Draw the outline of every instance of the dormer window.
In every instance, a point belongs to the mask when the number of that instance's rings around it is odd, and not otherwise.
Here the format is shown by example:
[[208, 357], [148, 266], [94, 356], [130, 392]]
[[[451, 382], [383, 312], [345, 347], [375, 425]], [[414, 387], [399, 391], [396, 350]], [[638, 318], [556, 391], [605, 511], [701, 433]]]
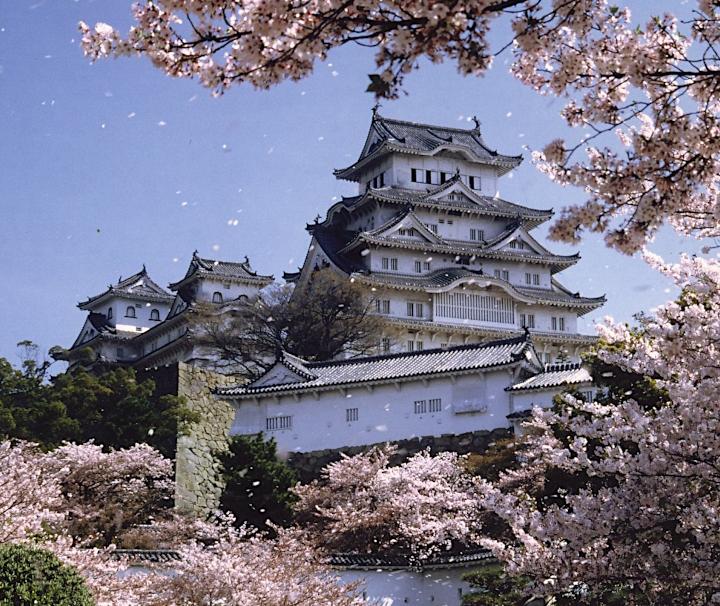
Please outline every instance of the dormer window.
[[109, 308], [107, 314], [107, 319], [109, 320], [113, 318], [113, 312], [112, 308]]
[[152, 309], [150, 313], [150, 320], [153, 321], [160, 321], [160, 314], [158, 309]]
[[136, 318], [136, 311], [134, 306], [128, 306], [126, 309], [125, 317], [128, 318]]
[[217, 291], [213, 293], [212, 298], [212, 302], [215, 303], [223, 303], [223, 298], [222, 294], [218, 291]]

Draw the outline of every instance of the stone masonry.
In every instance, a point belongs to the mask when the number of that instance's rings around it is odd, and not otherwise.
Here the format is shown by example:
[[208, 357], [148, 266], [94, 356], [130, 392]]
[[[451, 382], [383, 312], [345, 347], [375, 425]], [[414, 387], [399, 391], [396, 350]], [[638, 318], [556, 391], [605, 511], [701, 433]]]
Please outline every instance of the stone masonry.
[[214, 397], [212, 393], [214, 389], [237, 383], [237, 378], [224, 375], [180, 362], [178, 366], [177, 394], [185, 398], [188, 408], [198, 416], [199, 420], [188, 427], [178, 436], [176, 460], [176, 481], [175, 504], [179, 511], [199, 515], [209, 513], [218, 507], [223, 485], [220, 475], [220, 466], [214, 454], [227, 450], [229, 430], [233, 422], [234, 410], [230, 404]]

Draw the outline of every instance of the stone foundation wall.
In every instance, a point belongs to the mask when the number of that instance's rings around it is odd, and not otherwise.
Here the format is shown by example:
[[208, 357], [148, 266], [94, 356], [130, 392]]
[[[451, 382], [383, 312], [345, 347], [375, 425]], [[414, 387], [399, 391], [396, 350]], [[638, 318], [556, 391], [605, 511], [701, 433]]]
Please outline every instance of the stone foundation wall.
[[235, 384], [238, 379], [180, 362], [178, 366], [178, 376], [177, 395], [185, 397], [188, 408], [199, 416], [199, 421], [185, 428], [185, 435], [178, 435], [176, 462], [176, 482], [175, 505], [181, 512], [202, 515], [217, 508], [223, 485], [219, 475], [220, 467], [213, 454], [227, 450], [229, 430], [234, 419], [234, 410], [229, 403], [215, 398], [211, 393], [215, 388]]
[[[398, 451], [391, 461], [392, 465], [399, 464], [408, 457], [428, 448], [433, 455], [442, 452], [456, 452], [460, 454], [481, 453], [485, 451], [491, 443], [510, 437], [512, 433], [510, 429], [504, 428], [499, 428], [491, 431], [485, 430], [454, 435], [449, 434], [438, 436], [427, 436], [392, 442], [398, 446]], [[350, 447], [338, 449], [330, 449], [299, 453], [291, 453], [286, 461], [296, 471], [301, 482], [305, 483], [317, 478], [321, 470], [329, 463], [339, 460], [342, 454], [353, 456], [359, 454], [383, 443], [371, 445]]]

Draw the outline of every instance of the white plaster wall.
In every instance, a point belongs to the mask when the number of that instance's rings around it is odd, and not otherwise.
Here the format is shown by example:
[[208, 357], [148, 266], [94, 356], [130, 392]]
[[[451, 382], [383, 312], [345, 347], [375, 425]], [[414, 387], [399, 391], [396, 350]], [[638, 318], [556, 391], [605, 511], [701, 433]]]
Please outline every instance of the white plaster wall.
[[411, 181], [411, 168], [441, 171], [454, 175], [458, 167], [461, 174], [473, 175], [481, 177], [481, 193], [487, 195], [495, 195], [498, 185], [497, 169], [491, 166], [486, 166], [462, 159], [458, 154], [449, 152], [440, 152], [434, 156], [408, 156], [400, 154], [393, 154], [392, 173], [392, 182], [395, 186], [424, 191], [431, 185], [423, 183], [415, 183]]
[[437, 569], [420, 572], [408, 570], [389, 571], [377, 570], [339, 570], [334, 573], [345, 583], [360, 581], [360, 588], [369, 603], [375, 600], [379, 606], [404, 606], [408, 605], [425, 606], [460, 606], [463, 595], [469, 593], [471, 586], [461, 578], [470, 572], [472, 568], [451, 568], [449, 569]]
[[[247, 399], [235, 401], [236, 413], [231, 435], [263, 432], [277, 441], [279, 453], [300, 452], [360, 445], [432, 435], [455, 434], [480, 430], [489, 430], [508, 426], [506, 416], [510, 411], [509, 396], [505, 389], [512, 381], [511, 373], [506, 368], [477, 374], [457, 376], [454, 383], [449, 377], [429, 378], [426, 385], [420, 380], [394, 385], [379, 385], [372, 389], [358, 386], [345, 391], [338, 389], [313, 394], [309, 392], [299, 393], [297, 401], [293, 396], [260, 396], [257, 401]], [[437, 413], [414, 414], [414, 401], [434, 399], [442, 399], [442, 411]], [[292, 429], [266, 432], [265, 418], [276, 416], [292, 416]], [[347, 408], [358, 408], [358, 421], [346, 422]], [[486, 409], [476, 412], [457, 413], [455, 408], [460, 405]]]
[[[113, 317], [110, 321], [118, 330], [133, 331], [140, 333], [158, 324], [166, 318], [170, 308], [170, 303], [158, 302], [156, 301], [142, 302], [132, 299], [126, 299], [119, 297], [113, 297], [110, 301], [93, 309], [93, 311], [107, 315], [108, 308], [112, 307], [113, 311]], [[152, 310], [158, 310], [160, 321], [150, 320]], [[130, 317], [126, 317], [127, 307], [132, 307], [135, 311], [135, 318]]]
[[228, 302], [238, 298], [242, 295], [252, 298], [257, 294], [259, 290], [257, 286], [226, 281], [219, 279], [214, 279], [204, 278], [199, 281], [196, 293], [197, 300], [204, 302], [212, 302], [213, 292], [219, 292], [223, 298], [223, 302]]

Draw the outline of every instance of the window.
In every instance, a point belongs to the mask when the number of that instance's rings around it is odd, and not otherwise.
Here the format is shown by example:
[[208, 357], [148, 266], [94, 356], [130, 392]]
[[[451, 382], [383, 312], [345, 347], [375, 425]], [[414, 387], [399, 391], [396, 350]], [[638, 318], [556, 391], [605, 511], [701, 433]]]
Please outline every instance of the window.
[[498, 279], [502, 278], [501, 277], [501, 270], [497, 269], [495, 269], [494, 272], [494, 277]]
[[551, 317], [551, 329], [555, 331], [557, 330], [557, 317]]
[[390, 339], [386, 337], [382, 337], [380, 343], [380, 349], [381, 353], [389, 353], [390, 351]]
[[560, 331], [565, 331], [565, 318], [563, 317], [559, 317], [558, 320], [558, 327]]
[[385, 270], [389, 269], [394, 271], [398, 271], [398, 258], [393, 258], [381, 257], [381, 268]]
[[449, 179], [450, 175], [449, 173], [443, 172], [441, 170], [440, 175], [440, 184], [443, 184]]
[[346, 409], [346, 422], [353, 422], [358, 421], [359, 417], [359, 409], [357, 408], [350, 408]]
[[415, 236], [415, 232], [413, 228], [400, 228], [398, 231], [398, 235], [410, 237]]
[[422, 273], [422, 262], [418, 260], [417, 259], [414, 263], [414, 268], [416, 273]]
[[372, 187], [374, 188], [378, 188], [383, 187], [385, 183], [384, 180], [384, 172], [376, 176], [369, 182]]
[[520, 314], [521, 327], [526, 328], [535, 328], [535, 318], [534, 314]]
[[130, 318], [136, 318], [136, 314], [135, 307], [133, 306], [129, 306], [126, 308], [126, 312], [125, 317]]
[[429, 223], [425, 223], [425, 225], [432, 233], [437, 234], [438, 232], [438, 225], [436, 224]]
[[427, 401], [425, 400], [419, 400], [414, 402], [414, 413], [417, 414], [425, 414], [427, 411]]
[[212, 302], [215, 303], [222, 303], [223, 301], [223, 294], [218, 291], [217, 291], [213, 293], [212, 298]]
[[423, 303], [418, 302], [414, 302], [408, 301], [407, 304], [407, 317], [417, 317], [422, 318], [423, 316], [424, 307]]
[[447, 318], [490, 323], [515, 324], [513, 300], [509, 297], [461, 292], [446, 292], [435, 295], [435, 313], [438, 318]]
[[416, 341], [414, 340], [407, 340], [407, 351], [409, 352], [418, 351], [422, 351], [424, 348], [424, 342], [421, 340]]
[[266, 417], [266, 430], [269, 431], [286, 430], [292, 428], [292, 416], [275, 416], [271, 417]]
[[480, 177], [471, 175], [469, 176], [468, 177], [468, 185], [471, 189], [476, 190], [480, 190], [481, 188], [481, 181]]
[[565, 331], [565, 317], [551, 317], [551, 329], [554, 331]]
[[398, 259], [396, 258], [391, 258], [390, 261], [390, 269], [394, 271], [397, 271], [398, 269]]
[[586, 402], [590, 403], [594, 401], [594, 392], [592, 391], [583, 391], [579, 393], [585, 401]]
[[439, 219], [439, 223], [441, 224], [445, 224], [445, 219]]
[[411, 181], [414, 182], [420, 182], [419, 175], [420, 171], [418, 169], [412, 168], [411, 171]]
[[425, 183], [430, 184], [439, 184], [439, 175], [438, 171], [426, 170], [425, 173]]
[[112, 308], [109, 308], [107, 314], [107, 319], [112, 319], [113, 315], [113, 311]]
[[453, 224], [453, 220], [452, 219], [448, 219], [447, 222], [448, 225], [452, 225]]
[[381, 267], [386, 270], [389, 269], [389, 258], [385, 257], [384, 256], [381, 260]]
[[426, 271], [430, 271], [431, 269], [431, 265], [430, 261], [427, 261], [423, 262], [423, 270]]
[[509, 271], [507, 270], [502, 270], [502, 279], [506, 281], [509, 281]]
[[152, 309], [150, 313], [150, 320], [153, 321], [160, 321], [160, 315], [159, 310], [155, 309]]
[[525, 273], [525, 283], [528, 285], [530, 285], [532, 281], [532, 277], [530, 273]]
[[375, 300], [376, 308], [376, 313], [389, 314], [390, 312], [390, 300]]
[[484, 240], [484, 230], [472, 228], [470, 230], [470, 240], [473, 241], [480, 241]]
[[437, 399], [430, 399], [428, 402], [428, 410], [430, 413], [437, 412], [441, 412], [442, 410], [442, 403], [440, 398], [435, 398]]
[[443, 349], [447, 349], [448, 347], [448, 343], [444, 342], [441, 342], [440, 344], [440, 348]]
[[540, 285], [540, 276], [538, 273], [534, 273], [536, 274], [533, 274], [533, 285]]

